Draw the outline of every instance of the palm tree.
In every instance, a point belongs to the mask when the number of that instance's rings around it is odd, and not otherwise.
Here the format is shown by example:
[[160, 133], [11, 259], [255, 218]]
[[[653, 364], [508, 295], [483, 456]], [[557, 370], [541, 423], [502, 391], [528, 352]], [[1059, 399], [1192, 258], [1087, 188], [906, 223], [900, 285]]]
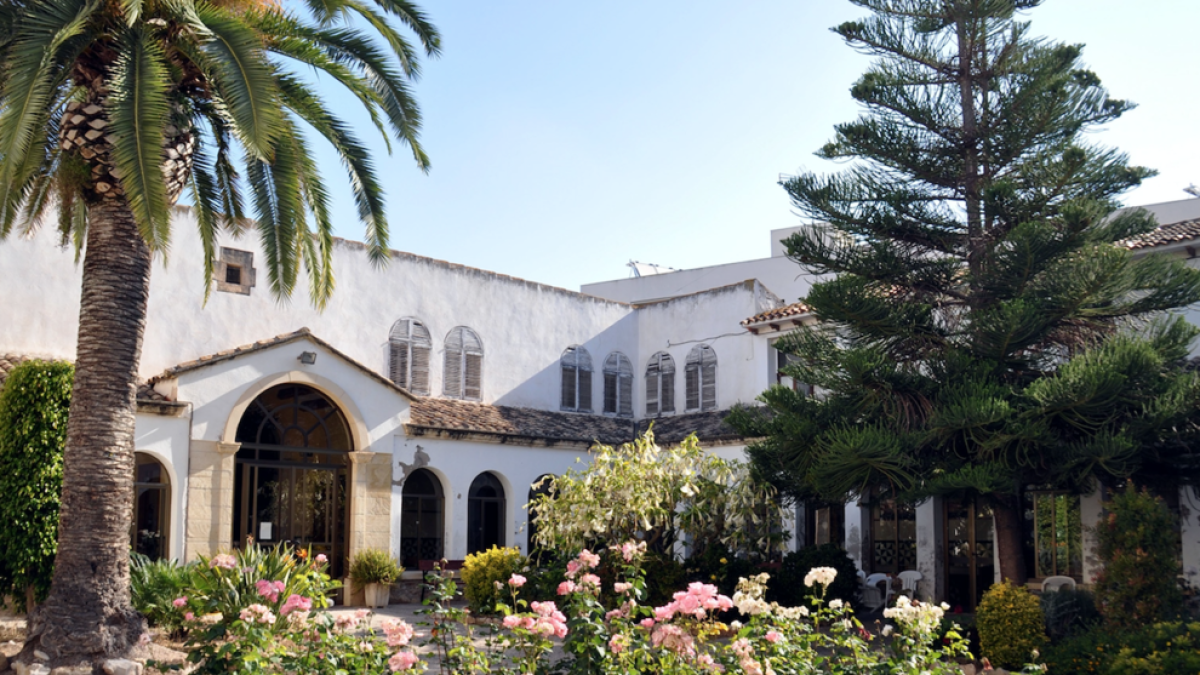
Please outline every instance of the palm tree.
[[[75, 381], [68, 431], [56, 568], [48, 599], [32, 614], [26, 656], [36, 648], [50, 655], [52, 664], [92, 662], [131, 653], [145, 627], [129, 601], [128, 546], [132, 493], [135, 394], [152, 256], [168, 254], [171, 205], [188, 188], [197, 216], [209, 284], [218, 232], [255, 227], [263, 245], [270, 287], [279, 297], [291, 293], [303, 266], [314, 304], [323, 307], [333, 289], [331, 217], [327, 195], [301, 121], [335, 147], [350, 179], [373, 262], [386, 262], [388, 233], [382, 191], [366, 148], [295, 68], [311, 68], [344, 87], [367, 111], [391, 151], [389, 136], [409, 146], [422, 170], [429, 165], [417, 139], [421, 117], [408, 87], [418, 73], [419, 53], [438, 54], [440, 36], [420, 9], [407, 0], [308, 0], [294, 8], [266, 0], [0, 0], [0, 237], [33, 228], [56, 211], [58, 232], [83, 252], [83, 281]], [[250, 208], [244, 207], [240, 170], [246, 175]]]

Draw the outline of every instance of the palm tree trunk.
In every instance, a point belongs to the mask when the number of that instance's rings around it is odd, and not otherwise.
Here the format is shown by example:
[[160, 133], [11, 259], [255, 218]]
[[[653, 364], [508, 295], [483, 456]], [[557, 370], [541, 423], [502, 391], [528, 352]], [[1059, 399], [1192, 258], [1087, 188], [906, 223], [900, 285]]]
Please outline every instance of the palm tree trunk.
[[75, 376], [67, 433], [57, 555], [49, 598], [30, 616], [30, 636], [21, 658], [27, 664], [35, 647], [50, 656], [52, 665], [88, 662], [97, 665], [105, 659], [128, 656], [146, 629], [142, 617], [132, 608], [129, 587], [129, 535], [132, 513], [137, 372], [146, 317], [151, 257], [124, 196], [116, 195], [91, 203], [84, 261]]

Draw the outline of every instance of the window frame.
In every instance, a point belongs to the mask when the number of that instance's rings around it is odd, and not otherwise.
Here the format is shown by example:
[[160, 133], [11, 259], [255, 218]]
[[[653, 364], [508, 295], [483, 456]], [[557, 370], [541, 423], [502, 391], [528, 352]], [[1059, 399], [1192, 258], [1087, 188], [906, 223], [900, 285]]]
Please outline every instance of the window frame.
[[456, 326], [447, 334], [444, 345], [443, 374], [443, 397], [472, 401], [482, 401], [484, 348], [478, 334], [472, 329], [466, 326]]
[[717, 358], [715, 350], [708, 344], [699, 344], [691, 349], [685, 361], [685, 412], [704, 412], [717, 410]]
[[593, 369], [591, 355], [583, 346], [573, 345], [564, 350], [560, 358], [560, 409], [564, 411], [591, 413], [593, 401]]
[[[416, 395], [429, 395], [431, 388], [431, 365], [433, 345], [431, 335], [427, 325], [416, 317], [402, 317], [394, 323], [389, 333], [386, 356], [386, 375], [393, 383]], [[425, 360], [423, 368], [419, 363], [421, 359]]]
[[[631, 419], [634, 415], [633, 384], [634, 374], [631, 360], [623, 353], [619, 351], [613, 351], [606, 357], [603, 368], [603, 391], [602, 410], [605, 415]], [[612, 404], [610, 410], [610, 400]]]
[[647, 366], [645, 375], [646, 393], [646, 417], [660, 417], [675, 414], [674, 383], [676, 370], [674, 360], [668, 352], [660, 351], [650, 357]]

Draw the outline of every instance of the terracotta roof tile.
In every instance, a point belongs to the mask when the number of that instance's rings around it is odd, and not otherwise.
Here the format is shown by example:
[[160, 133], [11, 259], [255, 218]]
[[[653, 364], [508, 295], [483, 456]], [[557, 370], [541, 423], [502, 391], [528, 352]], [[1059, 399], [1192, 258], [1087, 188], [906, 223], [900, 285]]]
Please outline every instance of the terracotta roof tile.
[[696, 432], [702, 441], [721, 441], [739, 438], [734, 430], [722, 422], [727, 412], [711, 412], [679, 415], [650, 420], [623, 419], [604, 416], [493, 405], [449, 399], [422, 398], [412, 402], [409, 431], [441, 431], [485, 434], [517, 439], [533, 439], [545, 441], [588, 444], [597, 441], [611, 446], [631, 441], [637, 434], [646, 430], [653, 421], [656, 438], [663, 443], [679, 442], [689, 433]]
[[1120, 243], [1127, 248], [1136, 249], [1149, 248], [1193, 240], [1200, 239], [1200, 219], [1195, 219], [1160, 226], [1151, 232], [1132, 238]]
[[748, 326], [753, 324], [779, 320], [788, 319], [806, 314], [812, 311], [812, 308], [804, 302], [797, 302], [781, 307], [771, 309], [748, 318], [741, 321], [741, 325]]

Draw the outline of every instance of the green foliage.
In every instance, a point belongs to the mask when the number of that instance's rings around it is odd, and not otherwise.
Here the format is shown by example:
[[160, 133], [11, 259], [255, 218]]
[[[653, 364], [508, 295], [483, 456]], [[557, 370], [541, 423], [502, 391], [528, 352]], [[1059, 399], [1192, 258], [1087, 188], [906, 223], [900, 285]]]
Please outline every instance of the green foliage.
[[386, 551], [380, 549], [368, 548], [359, 552], [351, 559], [349, 567], [349, 577], [359, 584], [377, 583], [390, 584], [400, 577], [403, 572], [403, 568], [399, 566], [396, 558]]
[[1037, 659], [1031, 655], [1036, 650], [1042, 650], [1047, 642], [1044, 619], [1038, 598], [1025, 588], [1006, 581], [992, 585], [984, 595], [977, 609], [976, 618], [976, 627], [979, 633], [982, 653], [996, 666], [1014, 669]]
[[1177, 552], [1177, 526], [1174, 516], [1161, 500], [1129, 483], [1125, 490], [1117, 492], [1107, 505], [1108, 515], [1096, 528], [1097, 554], [1104, 565], [1094, 584], [1097, 604], [1106, 624], [1112, 629], [1129, 629], [1164, 620], [1177, 618], [1183, 607], [1183, 597], [1178, 578], [1182, 571]]
[[683, 563], [670, 554], [655, 552], [651, 551], [644, 555], [643, 564], [646, 578], [645, 593], [645, 600], [652, 605], [663, 605], [670, 601], [674, 593], [687, 584], [688, 572]]
[[[305, 269], [314, 303], [323, 307], [333, 289], [333, 225], [325, 183], [306, 137], [311, 132], [331, 145], [346, 172], [373, 261], [387, 261], [388, 228], [382, 188], [368, 148], [329, 102], [316, 95], [309, 74], [326, 75], [362, 107], [390, 153], [392, 138], [408, 146], [421, 170], [430, 165], [420, 143], [421, 114], [409, 86], [419, 74], [420, 51], [431, 57], [440, 53], [440, 34], [421, 11], [409, 2], [338, 0], [307, 5], [301, 10], [273, 3], [179, 1], [94, 3], [78, 0], [11, 5], [2, 16], [9, 38], [0, 47], [0, 86], [0, 238], [23, 218], [22, 228], [35, 228], [46, 211], [56, 204], [62, 240], [82, 243], [91, 213], [87, 206], [114, 186], [123, 190], [140, 233], [154, 252], [167, 253], [170, 240], [169, 207], [177, 197], [162, 180], [167, 154], [184, 149], [183, 168], [190, 168], [190, 189], [200, 229], [206, 288], [210, 285], [220, 231], [236, 235], [246, 226], [246, 210], [251, 211], [265, 251], [265, 265], [272, 292], [286, 297]], [[79, 110], [99, 104], [108, 124], [103, 147], [90, 141], [64, 145], [60, 134]], [[243, 192], [248, 190], [251, 209], [244, 208]], [[237, 172], [244, 165], [247, 182]]]
[[508, 592], [496, 589], [498, 583], [503, 589], [511, 576], [524, 568], [527, 561], [517, 547], [503, 548], [494, 546], [490, 549], [466, 556], [461, 574], [465, 586], [464, 594], [472, 611], [478, 614], [489, 614], [496, 611], [496, 604], [502, 600]]
[[808, 546], [784, 556], [780, 571], [770, 579], [768, 597], [785, 606], [796, 606], [811, 603], [811, 596], [804, 585], [804, 579], [810, 570], [819, 567], [829, 567], [837, 570], [837, 575], [827, 592], [828, 599], [838, 598], [852, 604], [857, 602], [859, 583], [856, 564], [843, 549], [833, 543], [819, 546]]
[[182, 565], [172, 560], [150, 560], [146, 555], [131, 552], [131, 597], [133, 607], [145, 617], [151, 626], [157, 626], [172, 632], [180, 631], [185, 625], [184, 615], [174, 604], [175, 600], [191, 593], [193, 563]]
[[1045, 622], [1046, 633], [1052, 641], [1061, 641], [1073, 635], [1085, 632], [1100, 622], [1100, 615], [1096, 608], [1094, 596], [1091, 592], [1081, 589], [1069, 589], [1065, 588], [1054, 592], [1043, 593], [1040, 599]]
[[[228, 625], [237, 620], [241, 611], [252, 604], [264, 604], [278, 609], [290, 595], [296, 595], [312, 599], [314, 609], [329, 607], [329, 597], [341, 584], [328, 576], [326, 563], [310, 556], [306, 549], [294, 550], [283, 543], [270, 548], [251, 545], [232, 553], [219, 554], [210, 558], [201, 555], [191, 570], [186, 606], [180, 611], [190, 611], [197, 617], [220, 615], [220, 620], [212, 625]], [[258, 582], [282, 582], [283, 588], [272, 593], [276, 596], [273, 601], [263, 594]]]
[[1200, 622], [1165, 622], [1116, 631], [1111, 631], [1099, 626], [1089, 631], [1054, 644], [1047, 651], [1045, 660], [1050, 672], [1059, 675], [1170, 675], [1200, 672]]
[[864, 111], [859, 119], [840, 125], [819, 155], [851, 167], [833, 175], [805, 173], [782, 182], [798, 212], [814, 222], [784, 241], [789, 256], [809, 272], [828, 275], [802, 298], [819, 322], [781, 338], [775, 346], [792, 357], [783, 372], [822, 393], [815, 398], [778, 386], [760, 395], [772, 414], [743, 408], [728, 419], [744, 436], [762, 438], [748, 449], [756, 473], [793, 498], [836, 502], [870, 492], [911, 502], [936, 493], [985, 497], [1000, 520], [1012, 524], [997, 541], [1002, 575], [1018, 579], [1021, 556], [1015, 495], [1024, 484], [1080, 493], [1097, 477], [1196, 482], [1200, 466], [1188, 460], [1200, 429], [1200, 376], [1180, 367], [1197, 330], [1169, 311], [1200, 300], [1200, 271], [1165, 256], [1136, 255], [1121, 242], [1154, 229], [1154, 217], [1138, 211], [1115, 214], [1119, 195], [1153, 174], [1118, 152], [1094, 145], [1084, 133], [1120, 117], [1132, 104], [1110, 98], [1097, 77], [1084, 68], [1079, 47], [1036, 38], [1016, 10], [1038, 2], [858, 2], [871, 16], [835, 28], [850, 46], [877, 59], [851, 90]]
[[784, 517], [773, 487], [752, 477], [746, 465], [736, 461], [722, 459], [702, 449], [694, 433], [675, 446], [663, 448], [654, 443], [653, 432], [647, 432], [631, 443], [615, 448], [599, 445], [592, 448], [593, 459], [583, 470], [570, 470], [554, 479], [550, 487], [537, 497], [528, 508], [537, 518], [537, 540], [540, 547], [573, 550], [589, 547], [598, 548], [611, 541], [644, 540], [652, 550], [670, 551], [682, 535], [686, 535], [696, 555], [702, 554], [706, 546], [719, 544], [757, 560], [782, 546]]
[[19, 611], [25, 611], [28, 591], [36, 603], [44, 600], [49, 590], [57, 546], [57, 532], [62, 480], [62, 462], [74, 369], [69, 363], [30, 361], [19, 365], [10, 372], [0, 394], [0, 538], [5, 552], [0, 557], [0, 597], [10, 596]]
[[754, 562], [747, 557], [740, 557], [721, 544], [709, 544], [701, 553], [690, 556], [683, 562], [688, 578], [694, 581], [716, 585], [721, 593], [732, 595], [740, 578], [753, 576], [759, 572], [760, 563]]

